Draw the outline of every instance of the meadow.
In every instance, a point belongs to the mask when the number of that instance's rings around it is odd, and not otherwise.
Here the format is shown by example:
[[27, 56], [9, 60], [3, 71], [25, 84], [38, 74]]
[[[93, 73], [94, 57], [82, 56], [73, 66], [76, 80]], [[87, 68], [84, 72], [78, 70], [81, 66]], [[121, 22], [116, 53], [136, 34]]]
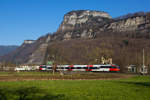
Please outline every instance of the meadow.
[[130, 78], [115, 79], [114, 81], [113, 79], [107, 80], [91, 80], [93, 79], [87, 80], [36, 80], [16, 81], [1, 81], [0, 84], [0, 100], [150, 100], [150, 76], [134, 76]]

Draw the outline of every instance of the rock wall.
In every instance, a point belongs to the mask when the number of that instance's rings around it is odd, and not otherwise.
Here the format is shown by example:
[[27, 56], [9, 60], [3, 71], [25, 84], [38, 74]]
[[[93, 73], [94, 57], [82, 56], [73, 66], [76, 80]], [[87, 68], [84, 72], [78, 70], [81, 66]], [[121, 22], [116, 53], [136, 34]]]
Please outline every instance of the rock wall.
[[114, 22], [108, 25], [107, 27], [108, 31], [110, 29], [114, 31], [134, 31], [138, 30], [147, 29], [149, 25], [149, 20], [147, 20], [146, 16], [136, 16], [138, 17], [130, 18], [126, 19]]
[[78, 10], [80, 11], [74, 11], [67, 13], [64, 17], [64, 19], [58, 30], [60, 32], [62, 32], [68, 30], [73, 30], [77, 24], [83, 24], [87, 22], [92, 18], [99, 18], [98, 20], [100, 21], [104, 21], [100, 18], [105, 18], [111, 19], [111, 17], [108, 13], [97, 11], [82, 10]]
[[43, 37], [37, 41], [37, 48], [33, 51], [31, 55], [29, 55], [28, 60], [26, 63], [29, 64], [34, 64], [32, 63], [38, 64], [42, 64], [44, 61], [47, 50], [48, 45], [51, 39], [51, 36], [49, 35], [47, 35]]
[[[102, 33], [100, 32], [105, 32], [109, 31], [114, 32], [123, 32], [142, 31], [149, 30], [150, 26], [150, 22], [147, 17], [146, 14], [135, 15], [133, 14], [134, 16], [127, 17], [122, 19], [116, 19], [118, 20], [111, 18], [111, 16], [107, 13], [103, 12], [84, 10], [80, 10], [82, 11], [74, 11], [67, 13], [64, 17], [64, 19], [57, 32], [56, 33], [60, 38], [61, 36], [61, 40], [68, 40], [78, 38], [84, 38], [88, 39], [95, 38], [96, 35]], [[56, 38], [57, 40], [57, 37]]]

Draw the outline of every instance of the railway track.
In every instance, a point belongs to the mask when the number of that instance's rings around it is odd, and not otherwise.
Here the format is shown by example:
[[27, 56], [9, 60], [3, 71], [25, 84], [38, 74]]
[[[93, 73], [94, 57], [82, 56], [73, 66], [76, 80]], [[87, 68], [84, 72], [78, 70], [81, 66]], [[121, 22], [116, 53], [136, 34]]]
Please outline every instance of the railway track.
[[84, 75], [80, 74], [82, 75], [78, 74], [68, 75], [62, 75], [64, 76], [60, 75], [10, 75], [12, 74], [8, 75], [0, 75], [0, 81], [21, 81], [36, 80], [112, 80], [116, 79], [129, 78], [134, 76], [136, 75], [124, 74], [115, 73], [111, 74], [109, 73], [106, 73], [102, 74], [82, 74]]

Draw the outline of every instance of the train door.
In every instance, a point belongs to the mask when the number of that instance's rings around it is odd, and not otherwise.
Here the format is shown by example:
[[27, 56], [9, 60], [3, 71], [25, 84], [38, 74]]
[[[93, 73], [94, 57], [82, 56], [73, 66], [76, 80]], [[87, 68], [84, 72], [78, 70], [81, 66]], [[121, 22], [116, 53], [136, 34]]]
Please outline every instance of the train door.
[[73, 65], [69, 65], [68, 67], [68, 71], [73, 71]]
[[92, 71], [92, 69], [93, 65], [87, 65], [86, 71]]

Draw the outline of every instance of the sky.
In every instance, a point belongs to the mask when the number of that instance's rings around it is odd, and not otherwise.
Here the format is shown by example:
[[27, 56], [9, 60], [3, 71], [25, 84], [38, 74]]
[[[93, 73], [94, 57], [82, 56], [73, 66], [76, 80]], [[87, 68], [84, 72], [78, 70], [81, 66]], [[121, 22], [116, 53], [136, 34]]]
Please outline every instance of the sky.
[[46, 33], [51, 33], [56, 32], [56, 31], [63, 20], [63, 16], [68, 12], [74, 10], [91, 10], [104, 11], [110, 14], [113, 18], [130, 13], [132, 13], [142, 11], [146, 12], [150, 11], [150, 0], [0, 0], [0, 45], [20, 45], [22, 44], [24, 40], [35, 40], [39, 38], [39, 37], [48, 34]]

